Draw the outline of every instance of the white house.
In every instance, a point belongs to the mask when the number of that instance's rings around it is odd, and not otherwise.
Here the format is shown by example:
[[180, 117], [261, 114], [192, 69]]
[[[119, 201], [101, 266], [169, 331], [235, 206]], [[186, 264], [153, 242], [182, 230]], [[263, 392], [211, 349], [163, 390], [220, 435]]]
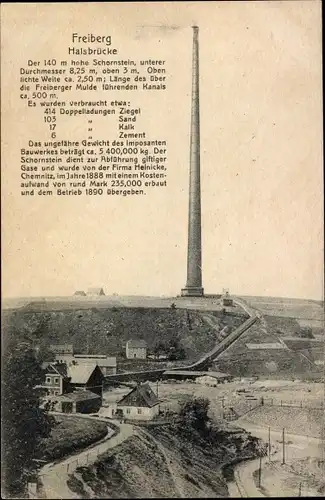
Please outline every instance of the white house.
[[144, 340], [140, 339], [135, 339], [133, 340], [129, 340], [126, 344], [126, 358], [129, 359], [135, 359], [133, 358], [142, 359], [146, 359], [147, 355], [147, 344]]
[[138, 420], [151, 420], [159, 414], [159, 401], [156, 395], [148, 383], [145, 383], [137, 386], [133, 389], [119, 401], [116, 403], [115, 417]]

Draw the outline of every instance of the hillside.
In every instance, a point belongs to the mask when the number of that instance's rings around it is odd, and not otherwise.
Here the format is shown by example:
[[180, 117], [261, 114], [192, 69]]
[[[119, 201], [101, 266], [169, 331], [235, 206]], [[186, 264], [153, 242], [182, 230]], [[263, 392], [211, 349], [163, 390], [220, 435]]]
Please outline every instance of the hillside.
[[[23, 309], [3, 312], [3, 331], [5, 336], [12, 336], [21, 338], [26, 335], [36, 343], [46, 346], [57, 343], [72, 343], [77, 353], [102, 354], [122, 356], [124, 352], [124, 347], [127, 340], [141, 338], [146, 341], [150, 351], [158, 341], [164, 342], [177, 339], [184, 348], [188, 360], [195, 359], [213, 347], [216, 340], [216, 332], [203, 318], [204, 314], [198, 311], [184, 309], [158, 308], [100, 308], [92, 307], [87, 309], [82, 309], [54, 311], [31, 311]], [[216, 318], [217, 330], [221, 330], [227, 325], [233, 328], [242, 323], [247, 317], [243, 314], [224, 314], [220, 311], [209, 312]]]
[[[299, 326], [293, 318], [273, 317], [266, 316], [257, 322], [220, 356], [216, 361], [216, 367], [221, 371], [233, 374], [235, 376], [262, 376], [274, 378], [275, 377], [308, 377], [321, 376], [321, 367], [314, 364], [314, 357], [306, 348], [303, 353], [295, 349], [291, 350], [290, 346], [286, 344], [283, 336], [293, 334]], [[278, 349], [273, 349], [267, 346], [256, 349], [249, 348], [246, 344], [266, 344], [264, 343], [277, 344], [282, 344], [282, 348]]]
[[175, 426], [164, 426], [139, 428], [137, 434], [113, 450], [104, 454], [93, 464], [87, 467], [79, 467], [70, 478], [68, 484], [70, 489], [83, 498], [156, 498], [185, 497], [189, 498], [228, 497], [227, 485], [222, 473], [222, 467], [236, 459], [254, 457], [258, 446], [258, 441], [243, 430], [233, 432], [221, 431], [213, 444], [209, 444], [205, 441], [193, 441], [185, 437]]

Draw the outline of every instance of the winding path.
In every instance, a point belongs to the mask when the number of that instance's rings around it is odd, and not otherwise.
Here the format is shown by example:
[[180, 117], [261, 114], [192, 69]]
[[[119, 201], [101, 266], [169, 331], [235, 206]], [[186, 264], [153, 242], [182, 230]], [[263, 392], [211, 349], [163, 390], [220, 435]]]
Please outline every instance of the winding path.
[[[108, 424], [109, 431], [105, 439], [94, 445], [83, 450], [78, 453], [63, 459], [59, 462], [46, 464], [40, 471], [39, 476], [43, 485], [43, 490], [47, 499], [60, 500], [80, 497], [70, 490], [67, 484], [70, 475], [78, 466], [86, 466], [87, 464], [94, 463], [99, 455], [104, 453], [108, 450], [117, 446], [136, 433], [133, 426], [129, 424], [121, 424], [117, 421], [112, 420], [113, 423], [119, 427], [119, 433], [112, 437], [112, 430]], [[94, 420], [90, 417], [83, 417], [92, 420]]]

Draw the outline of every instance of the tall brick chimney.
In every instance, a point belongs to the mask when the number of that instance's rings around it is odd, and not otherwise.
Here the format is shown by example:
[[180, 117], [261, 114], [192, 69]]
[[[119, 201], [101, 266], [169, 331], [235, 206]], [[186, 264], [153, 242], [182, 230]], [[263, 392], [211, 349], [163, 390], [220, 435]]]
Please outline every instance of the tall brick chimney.
[[192, 68], [191, 126], [190, 137], [190, 161], [189, 184], [188, 234], [187, 274], [187, 279], [186, 286], [181, 291], [181, 296], [204, 296], [204, 291], [202, 285], [202, 266], [201, 243], [201, 199], [200, 176], [200, 134], [199, 81], [199, 47], [198, 36], [199, 28], [193, 25], [193, 45]]

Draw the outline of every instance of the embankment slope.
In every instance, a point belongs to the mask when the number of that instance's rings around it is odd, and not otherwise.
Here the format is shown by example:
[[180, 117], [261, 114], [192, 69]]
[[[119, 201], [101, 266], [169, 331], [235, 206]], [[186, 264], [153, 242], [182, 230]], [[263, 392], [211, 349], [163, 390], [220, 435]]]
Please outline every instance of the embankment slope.
[[83, 498], [147, 498], [192, 497], [197, 498], [216, 497], [228, 497], [227, 485], [222, 473], [222, 467], [236, 458], [255, 457], [258, 445], [258, 441], [243, 430], [233, 432], [221, 431], [217, 440], [209, 442], [202, 439], [192, 440], [182, 435], [178, 428], [173, 425], [139, 428], [137, 434], [113, 450], [103, 455], [93, 464], [87, 467], [80, 467], [70, 478], [68, 484], [70, 489]]

